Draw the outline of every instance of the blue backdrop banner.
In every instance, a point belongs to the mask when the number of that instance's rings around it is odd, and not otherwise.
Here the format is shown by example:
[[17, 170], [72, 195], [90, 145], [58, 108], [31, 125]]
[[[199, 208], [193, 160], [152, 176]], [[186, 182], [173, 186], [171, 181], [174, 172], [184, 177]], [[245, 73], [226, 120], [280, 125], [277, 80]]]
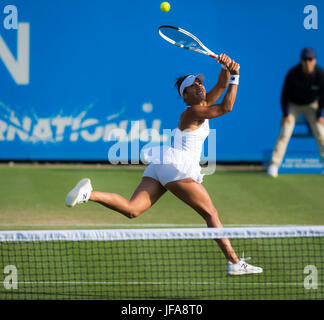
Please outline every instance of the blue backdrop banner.
[[[280, 128], [281, 113], [280, 100], [281, 90], [285, 75], [290, 68], [299, 62], [301, 49], [307, 46], [313, 47], [317, 53], [319, 65], [324, 65], [324, 34], [320, 24], [324, 22], [324, 1], [312, 1], [311, 8], [308, 1], [296, 0], [248, 1], [183, 0], [171, 1], [171, 10], [166, 13], [160, 10], [160, 1], [154, 0], [113, 1], [97, 0], [88, 1], [78, 0], [13, 0], [0, 2], [0, 159], [7, 160], [123, 160], [138, 159], [138, 151], [145, 145], [169, 140], [171, 130], [177, 127], [180, 114], [186, 107], [174, 86], [176, 78], [182, 75], [201, 73], [205, 75], [207, 91], [216, 84], [221, 67], [214, 59], [170, 45], [157, 34], [158, 26], [165, 24], [179, 26], [195, 34], [214, 52], [227, 54], [241, 64], [238, 94], [233, 111], [210, 122], [210, 127], [216, 130], [217, 153], [207, 156], [210, 160], [227, 161], [262, 161], [265, 150], [272, 149]], [[312, 139], [295, 139], [288, 148], [316, 151], [316, 142]]]

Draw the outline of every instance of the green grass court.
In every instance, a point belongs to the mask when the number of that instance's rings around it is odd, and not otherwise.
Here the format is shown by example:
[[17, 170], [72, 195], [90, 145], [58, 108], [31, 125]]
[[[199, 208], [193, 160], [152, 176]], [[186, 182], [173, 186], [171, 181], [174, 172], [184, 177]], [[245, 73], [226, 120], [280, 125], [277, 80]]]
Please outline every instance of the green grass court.
[[232, 244], [239, 253], [244, 249], [246, 255], [252, 256], [254, 263], [264, 268], [264, 272], [260, 274], [237, 276], [226, 276], [226, 268], [223, 256], [213, 240], [145, 240], [102, 242], [85, 241], [80, 243], [75, 242], [17, 243], [3, 246], [2, 251], [6, 255], [2, 263], [16, 265], [20, 273], [18, 289], [8, 291], [0, 287], [0, 299], [146, 299], [229, 299], [233, 300], [258, 299], [324, 299], [324, 287], [320, 284], [316, 290], [305, 290], [304, 285], [304, 267], [310, 264], [322, 267], [318, 271], [323, 274], [323, 258], [320, 254], [324, 244], [324, 237], [315, 240], [311, 239], [233, 239]]
[[[208, 240], [201, 248], [198, 240], [182, 240], [167, 242], [152, 240], [142, 245], [137, 241], [108, 243], [84, 242], [80, 244], [69, 242], [49, 242], [40, 244], [28, 243], [15, 244], [15, 250], [9, 244], [0, 242], [1, 257], [0, 268], [10, 264], [16, 265], [20, 273], [19, 290], [7, 292], [1, 285], [0, 299], [71, 299], [259, 299], [275, 299], [324, 299], [323, 272], [323, 238], [292, 239], [265, 239], [249, 240], [235, 239], [231, 242], [239, 255], [245, 249], [245, 256], [252, 256], [251, 263], [265, 268], [263, 274], [234, 277], [226, 277], [225, 272], [225, 261], [214, 240]], [[193, 210], [170, 193], [166, 193], [153, 207], [138, 218], [130, 220], [104, 207], [91, 203], [70, 209], [64, 206], [65, 195], [80, 178], [91, 177], [94, 189], [118, 193], [129, 199], [140, 180], [143, 169], [139, 167], [39, 166], [20, 165], [12, 167], [1, 165], [0, 170], [1, 179], [0, 194], [0, 230], [40, 229], [135, 228], [140, 226], [185, 225], [204, 226], [204, 221]], [[261, 170], [229, 170], [221, 167], [212, 176], [205, 176], [204, 183], [217, 209], [224, 225], [324, 225], [324, 204], [323, 199], [324, 177], [315, 175], [283, 175], [276, 179], [270, 179]], [[303, 283], [305, 277], [304, 268], [309, 264], [318, 266], [319, 285], [317, 290], [305, 290]], [[166, 261], [164, 253], [173, 259]], [[118, 272], [110, 271], [117, 267]]]
[[[144, 167], [106, 166], [96, 167], [60, 166], [27, 166], [21, 165], [10, 167], [2, 165], [0, 169], [1, 182], [0, 187], [0, 229], [48, 229], [83, 228], [116, 224], [119, 226], [125, 224], [129, 227], [139, 224], [199, 224], [204, 225], [204, 221], [192, 209], [168, 192], [151, 208], [136, 219], [130, 220], [119, 214], [94, 203], [77, 206], [71, 209], [65, 207], [65, 196], [78, 180], [85, 177], [91, 178], [94, 189], [102, 191], [118, 193], [129, 199], [140, 181]], [[282, 175], [275, 179], [268, 178], [264, 172], [252, 170], [234, 170], [218, 169], [213, 175], [205, 176], [203, 184], [209, 193], [224, 225], [248, 225], [252, 224], [261, 225], [324, 225], [324, 201], [323, 197], [324, 183], [324, 177], [320, 175]]]

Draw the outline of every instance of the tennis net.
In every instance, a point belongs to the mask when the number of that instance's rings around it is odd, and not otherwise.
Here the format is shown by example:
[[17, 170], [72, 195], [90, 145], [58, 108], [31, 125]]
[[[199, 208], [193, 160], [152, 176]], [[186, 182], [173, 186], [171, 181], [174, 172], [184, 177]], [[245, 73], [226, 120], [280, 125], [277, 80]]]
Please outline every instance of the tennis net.
[[[152, 229], [71, 230], [13, 231], [0, 231], [0, 268], [4, 283], [0, 287], [0, 299], [134, 299], [241, 299], [324, 299], [324, 226], [296, 226], [294, 227], [207, 228]], [[258, 274], [231, 276], [226, 276], [226, 260], [214, 239], [229, 238], [234, 249], [239, 256], [252, 257], [249, 263], [263, 268], [263, 272]]]

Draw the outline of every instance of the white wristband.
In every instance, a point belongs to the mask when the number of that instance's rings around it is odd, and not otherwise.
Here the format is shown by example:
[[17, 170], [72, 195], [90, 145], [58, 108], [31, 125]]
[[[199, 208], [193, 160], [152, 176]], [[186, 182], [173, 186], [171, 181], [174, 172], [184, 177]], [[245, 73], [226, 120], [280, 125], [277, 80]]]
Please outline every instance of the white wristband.
[[224, 70], [228, 70], [226, 66], [223, 64], [221, 64], [221, 68]]
[[230, 75], [229, 84], [231, 84], [238, 85], [239, 83], [239, 75]]

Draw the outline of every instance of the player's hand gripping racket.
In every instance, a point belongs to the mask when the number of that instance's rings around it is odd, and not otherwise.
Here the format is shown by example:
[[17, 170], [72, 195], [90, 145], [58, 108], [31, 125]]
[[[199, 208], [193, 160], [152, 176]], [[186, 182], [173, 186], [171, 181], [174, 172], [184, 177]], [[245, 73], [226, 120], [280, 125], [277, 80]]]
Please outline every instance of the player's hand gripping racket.
[[197, 37], [185, 30], [178, 27], [171, 26], [167, 25], [164, 25], [159, 27], [158, 31], [161, 37], [170, 43], [182, 48], [190, 50], [204, 54], [213, 58], [218, 59], [218, 55], [206, 47]]

